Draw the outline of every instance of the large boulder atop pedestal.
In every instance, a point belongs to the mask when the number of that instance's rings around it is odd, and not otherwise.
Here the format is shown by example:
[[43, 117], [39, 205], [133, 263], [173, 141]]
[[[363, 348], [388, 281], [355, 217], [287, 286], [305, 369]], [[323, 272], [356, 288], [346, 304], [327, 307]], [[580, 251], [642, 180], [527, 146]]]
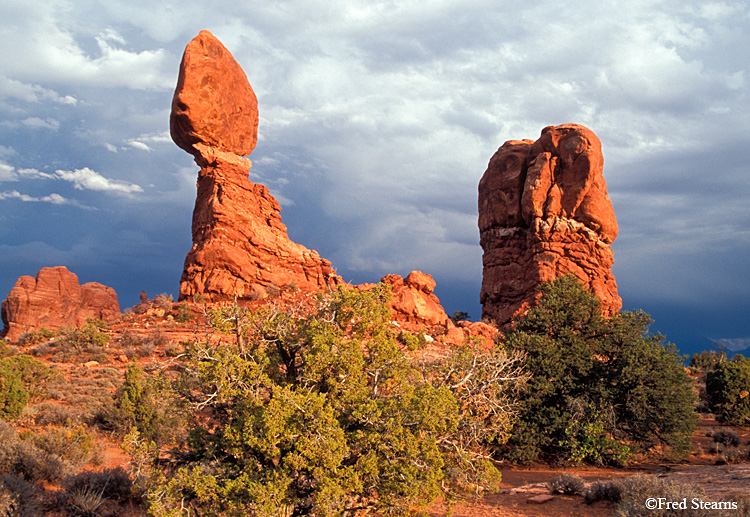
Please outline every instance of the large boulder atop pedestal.
[[281, 207], [265, 186], [249, 181], [250, 160], [243, 158], [254, 149], [257, 139], [258, 114], [256, 97], [243, 71], [226, 48], [208, 30], [202, 32], [187, 45], [180, 68], [178, 84], [174, 96], [170, 121], [171, 135], [176, 144], [193, 155], [201, 169], [198, 174], [197, 193], [192, 223], [193, 245], [186, 258], [180, 284], [180, 299], [188, 299], [200, 295], [209, 301], [226, 301], [236, 299], [259, 299], [277, 293], [284, 288], [312, 291], [326, 289], [342, 282], [327, 260], [321, 258], [318, 253], [290, 240], [280, 215]]
[[172, 138], [179, 147], [196, 156], [200, 153], [194, 146], [200, 144], [242, 156], [250, 155], [257, 142], [258, 122], [258, 109], [256, 96], [243, 70], [223, 44], [207, 30], [203, 30], [186, 47], [180, 67], [177, 86], [173, 98], [170, 119], [170, 130]]

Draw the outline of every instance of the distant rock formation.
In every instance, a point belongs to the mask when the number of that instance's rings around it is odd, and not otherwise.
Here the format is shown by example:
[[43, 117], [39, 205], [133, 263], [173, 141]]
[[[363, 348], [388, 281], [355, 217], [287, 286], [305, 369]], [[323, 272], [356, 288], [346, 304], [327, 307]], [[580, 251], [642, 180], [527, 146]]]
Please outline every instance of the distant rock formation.
[[483, 308], [482, 319], [502, 325], [509, 323], [514, 315], [529, 308], [536, 301], [538, 284], [572, 272], [600, 299], [603, 312], [609, 314], [618, 311], [622, 305], [611, 270], [614, 260], [611, 245], [618, 235], [618, 226], [602, 173], [603, 161], [600, 141], [593, 132], [581, 125], [566, 124], [544, 128], [539, 140], [512, 140], [504, 143], [493, 156], [479, 184], [479, 218], [480, 242], [483, 249], [483, 279], [480, 297]]
[[202, 295], [209, 301], [221, 301], [234, 299], [259, 299], [288, 286], [306, 290], [320, 290], [342, 282], [327, 260], [321, 259], [317, 253], [291, 241], [281, 220], [279, 204], [265, 186], [249, 182], [248, 175], [251, 163], [245, 156], [251, 153], [257, 143], [258, 113], [256, 97], [242, 69], [222, 43], [205, 29], [187, 45], [180, 68], [178, 83], [174, 94], [170, 119], [170, 131], [174, 143], [193, 155], [200, 168], [192, 226], [193, 246], [186, 258], [180, 286], [180, 300]]
[[413, 270], [406, 278], [393, 274], [385, 275], [380, 281], [390, 285], [393, 295], [390, 305], [396, 321], [412, 323], [425, 326], [446, 326], [450, 320], [437, 297], [433, 292], [436, 286], [434, 279], [428, 274]]
[[95, 282], [91, 282], [79, 285], [78, 277], [63, 266], [42, 268], [35, 277], [27, 276], [20, 277], [6, 299], [2, 302], [1, 311], [5, 337], [11, 341], [16, 341], [23, 333], [41, 329], [56, 330], [66, 327], [75, 327], [85, 324], [87, 318], [92, 318], [110, 321], [120, 316], [120, 309], [116, 292], [111, 288]]
[[[467, 339], [474, 339], [487, 346], [491, 345], [498, 333], [496, 328], [485, 323], [463, 321], [455, 325], [446, 313], [439, 300], [433, 292], [437, 284], [431, 275], [417, 271], [413, 271], [404, 278], [395, 274], [389, 274], [383, 277], [380, 281], [390, 286], [392, 293], [390, 305], [393, 321], [405, 330], [429, 335], [440, 340], [443, 344], [456, 345], [463, 345]], [[361, 289], [371, 289], [375, 284], [362, 284], [355, 287]]]

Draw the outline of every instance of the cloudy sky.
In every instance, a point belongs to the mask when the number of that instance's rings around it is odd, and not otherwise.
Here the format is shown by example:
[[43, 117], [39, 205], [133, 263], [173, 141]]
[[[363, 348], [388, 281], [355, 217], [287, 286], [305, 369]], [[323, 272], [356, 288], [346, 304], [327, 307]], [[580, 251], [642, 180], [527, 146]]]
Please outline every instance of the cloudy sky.
[[97, 281], [116, 288], [123, 308], [136, 304], [139, 292], [177, 294], [183, 260], [191, 245], [190, 226], [197, 168], [189, 155], [172, 144], [168, 131], [170, 103], [184, 46], [202, 29], [209, 29], [224, 43], [244, 69], [258, 97], [261, 120], [250, 179], [267, 184], [283, 205], [282, 216], [292, 238], [329, 258], [346, 281], [376, 281], [386, 273], [407, 274], [415, 268], [434, 275], [438, 294], [449, 314], [462, 309], [478, 319], [481, 260], [477, 226], [477, 184], [495, 150], [507, 139], [537, 138], [543, 126], [574, 122], [589, 126], [603, 141], [606, 178], [620, 227], [613, 268], [626, 309], [641, 308], [655, 317], [654, 327], [685, 351], [719, 341], [731, 348], [750, 346], [750, 210], [750, 98], [750, 10], [747, 1], [675, 0], [583, 0], [573, 4], [548, 0], [523, 3], [495, 0], [382, 1], [378, 0], [279, 0], [272, 2], [0, 0], [0, 299], [6, 295], [20, 275], [33, 275], [43, 266], [65, 265], [84, 281]]

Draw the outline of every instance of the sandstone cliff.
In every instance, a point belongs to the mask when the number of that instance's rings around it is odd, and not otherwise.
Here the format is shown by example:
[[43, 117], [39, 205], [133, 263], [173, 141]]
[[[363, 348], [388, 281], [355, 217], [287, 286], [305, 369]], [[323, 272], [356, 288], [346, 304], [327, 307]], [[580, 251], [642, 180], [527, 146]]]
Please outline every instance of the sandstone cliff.
[[619, 310], [622, 304], [611, 268], [614, 262], [611, 244], [617, 237], [618, 227], [603, 175], [603, 159], [600, 141], [593, 132], [581, 125], [566, 124], [544, 128], [539, 140], [512, 140], [504, 143], [493, 156], [479, 184], [479, 218], [480, 242], [483, 249], [483, 279], [480, 297], [483, 308], [483, 318], [504, 325], [510, 322], [513, 315], [528, 308], [536, 300], [538, 284], [572, 272], [601, 300], [603, 312], [607, 315]]
[[257, 141], [258, 113], [256, 97], [243, 71], [227, 49], [208, 30], [202, 32], [187, 45], [182, 61], [170, 119], [170, 132], [176, 144], [193, 155], [200, 168], [197, 185], [198, 191], [192, 221], [193, 246], [186, 258], [180, 286], [180, 300], [200, 294], [210, 301], [263, 298], [286, 287], [314, 290], [324, 289], [342, 282], [329, 263], [317, 253], [291, 241], [281, 220], [279, 204], [265, 186], [250, 182], [247, 175], [252, 163], [243, 157], [251, 153]]
[[57, 330], [67, 327], [75, 327], [85, 324], [87, 317], [109, 321], [117, 318], [121, 314], [116, 292], [111, 288], [95, 282], [91, 282], [79, 285], [78, 277], [63, 266], [42, 268], [35, 277], [27, 276], [20, 277], [2, 304], [1, 312], [7, 340], [16, 341], [23, 333], [40, 329]]

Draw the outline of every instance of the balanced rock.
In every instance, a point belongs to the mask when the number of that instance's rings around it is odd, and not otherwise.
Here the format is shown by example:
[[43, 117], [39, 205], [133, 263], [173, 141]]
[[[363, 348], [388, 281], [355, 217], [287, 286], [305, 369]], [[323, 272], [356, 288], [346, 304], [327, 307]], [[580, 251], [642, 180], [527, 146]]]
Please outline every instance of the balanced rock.
[[193, 245], [186, 258], [180, 286], [180, 300], [201, 294], [209, 301], [262, 298], [288, 287], [310, 291], [328, 288], [342, 282], [327, 260], [320, 258], [318, 253], [291, 241], [281, 220], [279, 204], [265, 186], [249, 181], [250, 160], [243, 157], [251, 153], [257, 140], [258, 114], [256, 97], [243, 71], [226, 48], [208, 30], [202, 32], [187, 45], [180, 68], [178, 84], [174, 95], [170, 120], [171, 135], [176, 144], [193, 155], [200, 168], [197, 184], [198, 191], [192, 221]]
[[175, 143], [184, 150], [198, 157], [196, 143], [242, 156], [250, 155], [257, 142], [258, 118], [257, 99], [243, 70], [223, 44], [208, 31], [203, 29], [186, 47], [180, 68], [177, 86], [173, 98], [170, 119], [170, 132]]
[[537, 298], [539, 284], [569, 273], [575, 274], [600, 300], [605, 316], [620, 310], [622, 304], [611, 268], [614, 262], [611, 244], [617, 237], [618, 227], [603, 175], [603, 159], [600, 141], [593, 132], [581, 125], [566, 124], [544, 128], [539, 140], [512, 140], [504, 143], [493, 156], [479, 184], [479, 219], [480, 241], [483, 251], [483, 279], [480, 297], [483, 308], [482, 318], [503, 325], [509, 323], [514, 315], [529, 308]]
[[6, 299], [2, 303], [1, 313], [7, 340], [16, 341], [23, 333], [44, 328], [52, 330], [83, 325], [89, 317], [107, 321], [115, 319], [121, 315], [116, 292], [111, 288], [95, 282], [91, 282], [80, 285], [76, 275], [63, 266], [42, 268], [35, 277], [27, 276], [20, 277]]

